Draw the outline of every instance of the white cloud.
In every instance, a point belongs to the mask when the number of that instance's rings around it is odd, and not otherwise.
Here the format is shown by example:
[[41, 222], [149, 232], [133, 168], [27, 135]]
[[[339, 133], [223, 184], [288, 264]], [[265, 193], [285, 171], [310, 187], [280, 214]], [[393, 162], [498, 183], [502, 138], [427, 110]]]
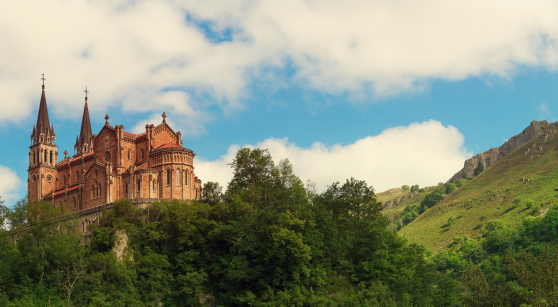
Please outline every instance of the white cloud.
[[[346, 146], [336, 145], [329, 147], [321, 143], [315, 143], [309, 148], [302, 148], [293, 143], [289, 143], [287, 139], [269, 139], [254, 145], [245, 145], [245, 147], [267, 148], [276, 162], [286, 157], [293, 165], [295, 173], [304, 181], [310, 179], [317, 183], [318, 191], [324, 191], [327, 186], [336, 181], [343, 181], [351, 177], [361, 180], [365, 180], [379, 192], [406, 184], [411, 185], [429, 186], [444, 182], [463, 166], [463, 161], [472, 155], [463, 148], [464, 137], [455, 127], [442, 125], [439, 121], [430, 120], [426, 122], [412, 124], [408, 126], [390, 128], [375, 136], [368, 136]], [[198, 156], [195, 163], [197, 176], [204, 181], [215, 181], [226, 187], [232, 176], [231, 162], [240, 146], [233, 144], [225, 155], [214, 161], [208, 161]]]
[[21, 187], [22, 183], [21, 179], [17, 176], [16, 172], [9, 168], [4, 166], [0, 165], [0, 194], [1, 200], [9, 202], [19, 197], [18, 191]]
[[[49, 104], [78, 113], [83, 107], [82, 90], [86, 84], [91, 89], [90, 109], [105, 109], [113, 105], [129, 111], [152, 113], [166, 106], [164, 97], [167, 91], [182, 92], [188, 99], [174, 100], [173, 109], [189, 122], [187, 128], [200, 133], [207, 118], [188, 116], [189, 108], [203, 113], [216, 103], [226, 112], [240, 108], [249, 86], [259, 78], [262, 69], [283, 67], [286, 62], [292, 63], [295, 73], [289, 80], [277, 80], [278, 84], [298, 83], [322, 92], [350, 92], [358, 97], [390, 95], [427, 89], [429, 81], [436, 79], [456, 80], [489, 74], [509, 78], [517, 66], [556, 68], [558, 61], [558, 2], [551, 0], [529, 1], [518, 0], [498, 1], [475, 0], [469, 1], [428, 0], [374, 1], [293, 0], [277, 1], [252, 0], [200, 1], [145, 0], [133, 1], [26, 1], [6, 0], [0, 2], [0, 121], [13, 121], [29, 115], [38, 104], [39, 74], [46, 73]], [[218, 36], [230, 29], [230, 41], [214, 43], [189, 18], [205, 22]]]
[[544, 102], [537, 106], [538, 114], [539, 112], [539, 117], [541, 120], [544, 119], [548, 119], [548, 120], [552, 118], [552, 113], [548, 106], [547, 106], [546, 102]]

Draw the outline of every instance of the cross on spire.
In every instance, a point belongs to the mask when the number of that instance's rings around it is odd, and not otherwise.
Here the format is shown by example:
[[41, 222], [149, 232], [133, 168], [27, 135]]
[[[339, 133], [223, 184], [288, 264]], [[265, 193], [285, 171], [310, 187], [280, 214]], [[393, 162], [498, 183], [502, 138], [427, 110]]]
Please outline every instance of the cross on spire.
[[89, 92], [87, 89], [87, 85], [86, 88], [84, 91], [86, 95], [85, 96], [86, 100]]
[[164, 111], [162, 115], [163, 118], [163, 122], [166, 122], [166, 118], [167, 116], [165, 112]]
[[43, 82], [42, 87], [44, 90], [44, 82], [46, 79], [44, 77], [44, 73], [42, 73], [42, 78], [40, 78]]
[[107, 113], [105, 117], [106, 123], [104, 123], [108, 125], [108, 121], [109, 117]]

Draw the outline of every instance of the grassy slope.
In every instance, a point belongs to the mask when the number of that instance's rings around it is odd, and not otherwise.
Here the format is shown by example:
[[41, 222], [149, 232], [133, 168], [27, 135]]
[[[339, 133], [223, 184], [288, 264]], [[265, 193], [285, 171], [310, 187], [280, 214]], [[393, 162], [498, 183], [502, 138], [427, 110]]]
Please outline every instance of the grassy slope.
[[425, 187], [422, 192], [419, 192], [411, 196], [411, 191], [404, 191], [401, 189], [393, 189], [380, 193], [376, 195], [378, 201], [383, 204], [387, 201], [400, 197], [405, 197], [398, 205], [391, 208], [387, 208], [382, 210], [382, 212], [390, 221], [399, 220], [401, 219], [401, 214], [406, 206], [420, 204], [427, 194], [434, 190], [437, 187]]
[[[505, 221], [510, 226], [516, 226], [527, 216], [544, 214], [546, 208], [557, 201], [558, 194], [555, 189], [558, 188], [558, 135], [558, 131], [552, 130], [552, 136], [545, 142], [545, 135], [530, 141], [517, 149], [512, 153], [449, 195], [441, 202], [421, 215], [399, 232], [413, 242], [419, 243], [434, 251], [442, 249], [452, 242], [452, 237], [467, 235], [471, 237], [478, 237], [485, 232], [484, 228], [489, 221], [497, 219]], [[523, 205], [529, 198], [542, 207], [540, 211], [534, 213]], [[448, 217], [456, 217], [456, 223], [451, 228], [447, 224]], [[521, 206], [515, 206], [514, 201], [517, 197], [522, 200]], [[525, 183], [520, 179], [524, 177], [530, 179], [530, 183]]]

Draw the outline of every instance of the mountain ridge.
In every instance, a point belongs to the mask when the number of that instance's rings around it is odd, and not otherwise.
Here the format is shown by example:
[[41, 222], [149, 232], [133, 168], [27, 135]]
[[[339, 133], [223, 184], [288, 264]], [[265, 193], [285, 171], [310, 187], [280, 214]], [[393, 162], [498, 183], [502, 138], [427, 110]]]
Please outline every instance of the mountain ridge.
[[486, 169], [499, 161], [519, 147], [533, 139], [541, 135], [546, 131], [553, 128], [558, 127], [558, 122], [549, 123], [545, 120], [540, 121], [532, 121], [529, 126], [520, 133], [512, 137], [503, 144], [498, 147], [494, 147], [484, 152], [475, 155], [464, 162], [464, 167], [452, 176], [446, 183], [453, 183], [460, 179], [472, 179], [475, 175], [475, 171], [480, 164], [484, 170]]

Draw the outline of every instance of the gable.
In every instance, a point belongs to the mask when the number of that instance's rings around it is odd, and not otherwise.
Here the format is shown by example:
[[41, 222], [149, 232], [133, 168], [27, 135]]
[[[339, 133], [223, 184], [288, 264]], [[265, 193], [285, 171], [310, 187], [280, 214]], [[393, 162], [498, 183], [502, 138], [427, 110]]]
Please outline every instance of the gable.
[[101, 151], [108, 148], [115, 146], [116, 146], [117, 143], [116, 138], [116, 134], [115, 130], [110, 128], [105, 125], [96, 137], [94, 147], [95, 151]]
[[165, 123], [162, 124], [153, 129], [153, 140], [152, 144], [153, 148], [157, 148], [162, 145], [171, 143], [178, 144], [178, 137], [176, 133]]

